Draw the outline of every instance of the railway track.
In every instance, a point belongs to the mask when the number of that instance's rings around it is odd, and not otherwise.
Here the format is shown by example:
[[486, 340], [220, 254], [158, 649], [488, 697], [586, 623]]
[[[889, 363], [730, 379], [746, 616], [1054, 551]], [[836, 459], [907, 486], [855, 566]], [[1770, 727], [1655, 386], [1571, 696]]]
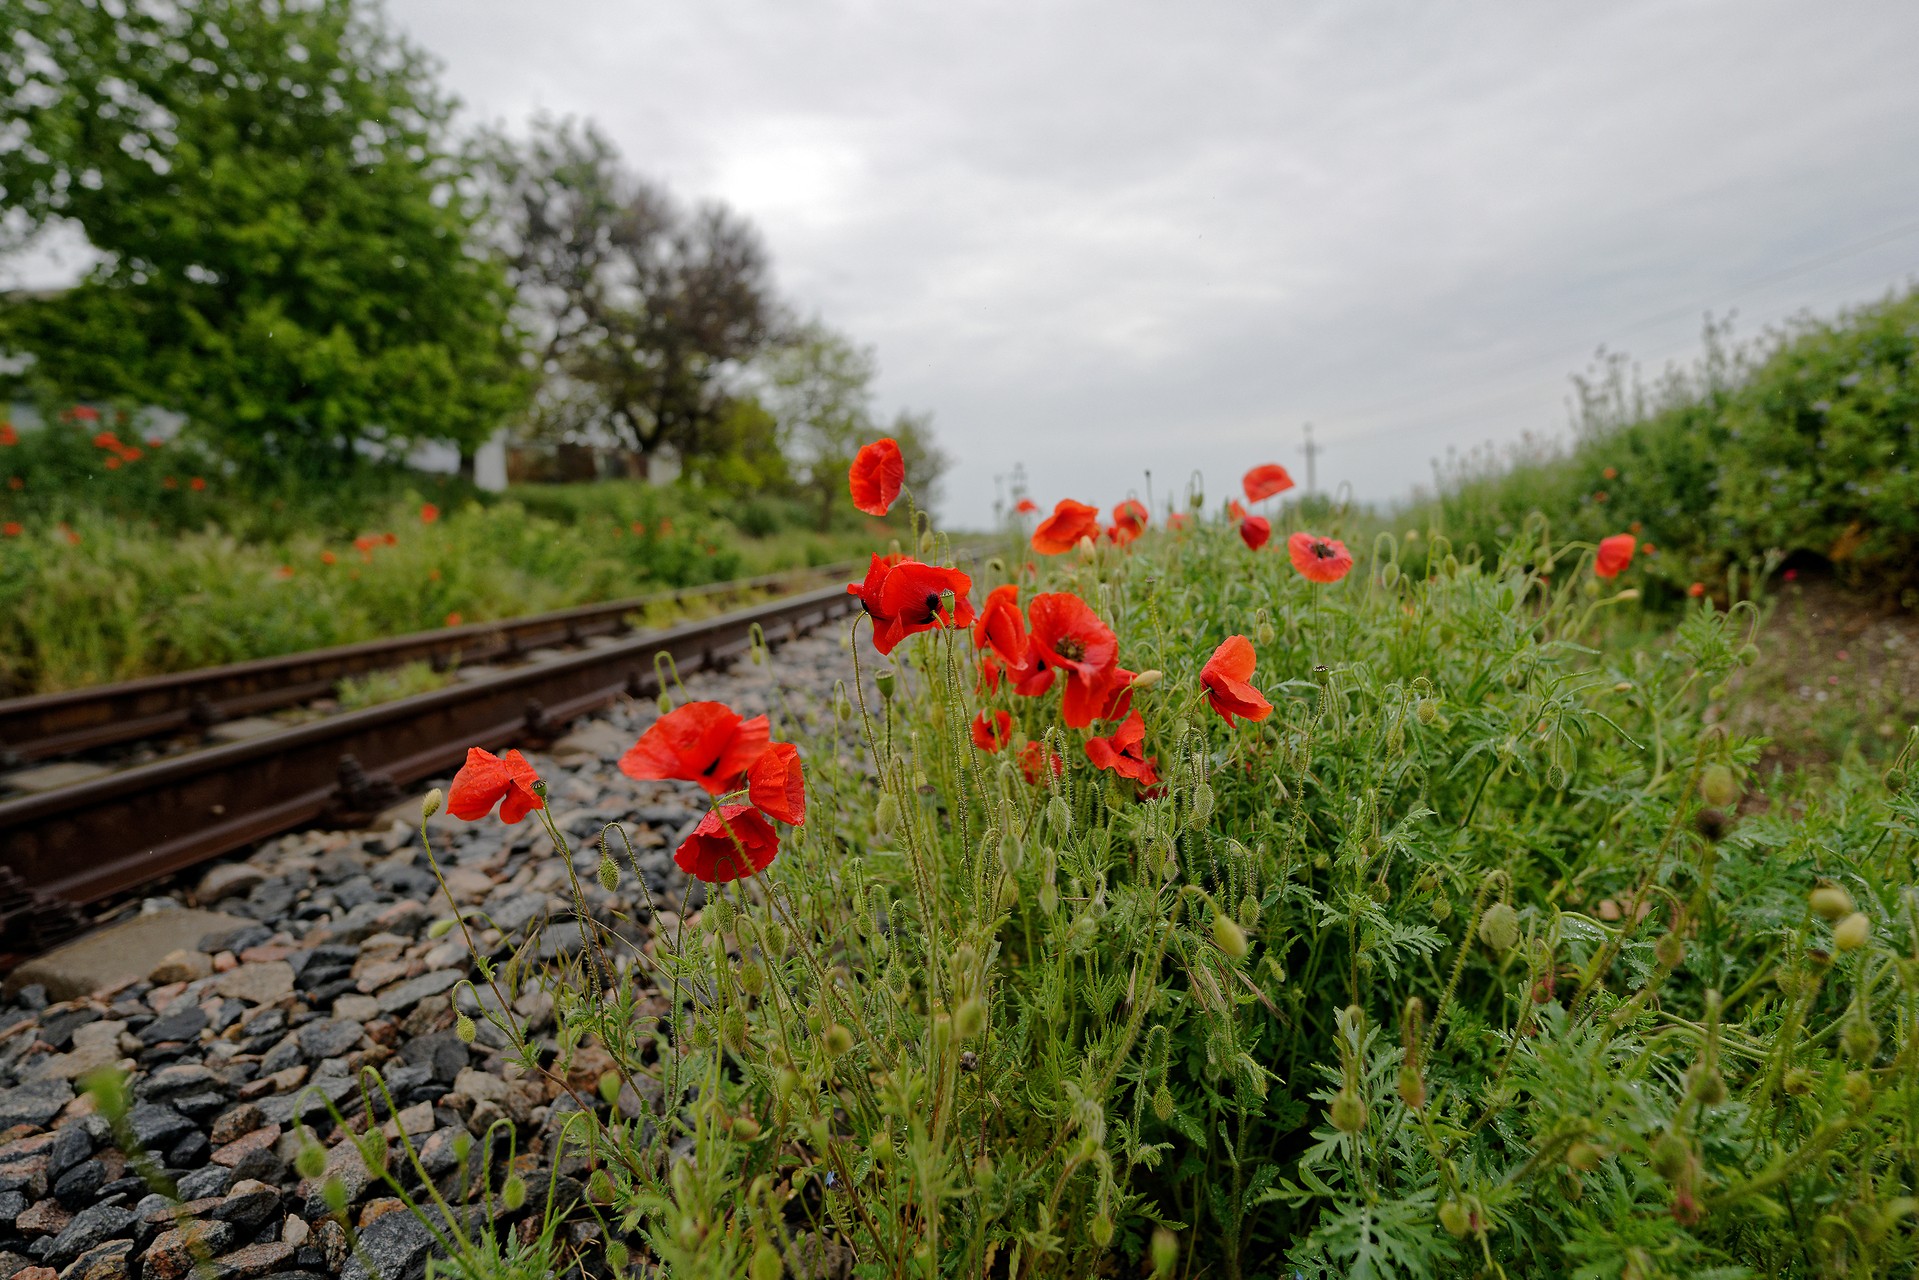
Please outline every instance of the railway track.
[[[330, 690], [343, 677], [415, 661], [518, 657], [518, 665], [494, 668], [439, 689], [175, 755], [34, 794], [0, 800], [0, 953], [19, 956], [45, 950], [83, 927], [83, 906], [316, 819], [345, 825], [364, 821], [401, 800], [404, 786], [454, 769], [470, 745], [540, 744], [559, 735], [568, 721], [623, 696], [658, 692], [657, 663], [664, 654], [683, 672], [728, 664], [747, 651], [757, 634], [772, 647], [857, 607], [840, 582], [661, 630], [632, 632], [626, 619], [649, 604], [713, 591], [670, 593], [39, 698], [0, 702], [0, 738], [21, 759], [44, 759], [290, 706]], [[720, 590], [775, 586], [778, 578], [715, 585]]]

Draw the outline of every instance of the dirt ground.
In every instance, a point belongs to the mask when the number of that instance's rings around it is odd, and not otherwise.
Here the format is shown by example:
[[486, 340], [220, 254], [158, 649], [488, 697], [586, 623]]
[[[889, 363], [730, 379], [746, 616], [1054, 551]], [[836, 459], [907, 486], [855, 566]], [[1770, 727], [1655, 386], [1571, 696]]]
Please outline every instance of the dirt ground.
[[1770, 736], [1765, 773], [1773, 766], [1818, 768], [1838, 762], [1852, 748], [1868, 761], [1885, 761], [1898, 746], [1906, 729], [1919, 718], [1919, 615], [1859, 599], [1823, 579], [1780, 583], [1757, 641], [1762, 656], [1733, 678], [1726, 723], [1741, 733]]

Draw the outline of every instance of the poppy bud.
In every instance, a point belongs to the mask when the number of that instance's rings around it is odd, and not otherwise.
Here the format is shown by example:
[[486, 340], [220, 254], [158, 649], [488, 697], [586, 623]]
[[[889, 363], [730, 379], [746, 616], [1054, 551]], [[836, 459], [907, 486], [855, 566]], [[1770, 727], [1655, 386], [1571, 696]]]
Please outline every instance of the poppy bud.
[[1793, 1067], [1783, 1074], [1782, 1085], [1786, 1093], [1797, 1096], [1804, 1095], [1810, 1091], [1813, 1081], [1813, 1074], [1805, 1067]]
[[602, 1100], [609, 1106], [616, 1104], [621, 1090], [622, 1082], [617, 1072], [610, 1070], [601, 1074], [595, 1086]]
[[1258, 644], [1265, 646], [1273, 643], [1277, 635], [1275, 628], [1270, 622], [1262, 622], [1255, 628], [1255, 638]]
[[427, 931], [427, 936], [431, 939], [436, 939], [446, 936], [457, 923], [457, 919], [453, 917], [443, 917], [432, 922]]
[[475, 1041], [477, 1028], [471, 1018], [462, 1012], [456, 1019], [455, 1028], [456, 1037], [463, 1043], [470, 1045]]
[[[616, 1273], [624, 1270], [630, 1262], [630, 1252], [627, 1245], [622, 1241], [616, 1239], [608, 1242], [605, 1247], [604, 1254], [609, 1268]], [[753, 1280], [760, 1280], [757, 1276]]]
[[1436, 701], [1432, 699], [1422, 699], [1415, 705], [1415, 715], [1419, 723], [1424, 726], [1429, 726], [1433, 724], [1438, 714], [1438, 706]]
[[1885, 785], [1889, 793], [1898, 794], [1904, 790], [1906, 780], [1904, 771], [1895, 767], [1887, 771], [1884, 778]]
[[524, 1177], [516, 1173], [508, 1176], [501, 1187], [501, 1200], [507, 1210], [511, 1212], [519, 1210], [525, 1204], [527, 1193], [527, 1185]]
[[1072, 825], [1072, 814], [1069, 806], [1062, 796], [1054, 795], [1049, 801], [1047, 808], [1047, 818], [1056, 834], [1063, 835], [1070, 833]]
[[1202, 781], [1195, 785], [1190, 796], [1189, 827], [1197, 829], [1204, 825], [1212, 813], [1214, 805], [1214, 793], [1209, 784]]
[[1353, 1135], [1363, 1131], [1367, 1122], [1366, 1108], [1356, 1093], [1349, 1088], [1340, 1090], [1333, 1100], [1328, 1113], [1333, 1127], [1342, 1133]]
[[901, 809], [897, 799], [892, 793], [888, 792], [882, 795], [875, 809], [874, 820], [876, 830], [883, 837], [890, 836], [898, 826], [901, 818]]
[[1715, 702], [1722, 701], [1727, 697], [1730, 691], [1728, 684], [1722, 682], [1709, 688], [1707, 692], [1708, 699]]
[[1676, 931], [1669, 931], [1661, 936], [1654, 944], [1654, 955], [1657, 962], [1668, 970], [1676, 969], [1684, 961], [1685, 953], [1684, 942]]
[[1152, 1105], [1155, 1114], [1162, 1123], [1170, 1123], [1176, 1111], [1175, 1099], [1163, 1081], [1155, 1092]]
[[784, 1263], [779, 1252], [771, 1243], [762, 1241], [756, 1249], [751, 1261], [749, 1269], [750, 1280], [779, 1280], [785, 1272]]
[[1177, 1237], [1165, 1227], [1156, 1227], [1149, 1244], [1154, 1280], [1163, 1280], [1172, 1273], [1178, 1262], [1179, 1248]]
[[1412, 1109], [1419, 1110], [1424, 1107], [1426, 1100], [1426, 1091], [1422, 1076], [1416, 1066], [1407, 1063], [1399, 1069], [1397, 1080], [1397, 1090], [1403, 1102]]
[[1396, 755], [1403, 751], [1405, 743], [1405, 731], [1403, 725], [1395, 721], [1387, 730], [1385, 742], [1389, 752]]
[[1442, 1228], [1455, 1238], [1463, 1238], [1470, 1229], [1471, 1215], [1467, 1208], [1458, 1200], [1448, 1199], [1441, 1204], [1438, 1211], [1438, 1219]]
[[984, 1029], [986, 1018], [986, 1012], [983, 1000], [977, 996], [972, 996], [963, 1001], [955, 1012], [954, 1019], [954, 1031], [961, 1040], [974, 1040]]
[[1130, 683], [1130, 687], [1136, 690], [1150, 689], [1158, 684], [1163, 678], [1163, 672], [1158, 669], [1149, 669], [1135, 675]]
[[1261, 915], [1261, 909], [1259, 901], [1253, 894], [1249, 893], [1242, 897], [1235, 914], [1235, 918], [1240, 927], [1247, 930], [1256, 929]]
[[1565, 789], [1568, 779], [1565, 769], [1557, 763], [1552, 763], [1548, 768], [1546, 774], [1546, 783], [1549, 789], [1557, 791]]
[[1809, 904], [1814, 913], [1829, 921], [1836, 921], [1853, 912], [1854, 908], [1853, 900], [1844, 888], [1830, 882], [1821, 882], [1809, 895]]
[[1717, 1069], [1708, 1068], [1703, 1062], [1695, 1065], [1690, 1072], [1692, 1093], [1704, 1107], [1715, 1107], [1724, 1102], [1727, 1096], [1727, 1087], [1723, 1077]]
[[615, 1188], [612, 1178], [604, 1168], [594, 1170], [589, 1178], [587, 1186], [588, 1196], [597, 1203], [605, 1204], [611, 1202], [615, 1195]]
[[1622, 681], [1614, 683], [1613, 692], [1622, 694], [1631, 692], [1633, 688], [1633, 684], [1629, 681]]
[[363, 1161], [369, 1169], [384, 1169], [388, 1154], [387, 1140], [383, 1132], [375, 1127], [370, 1129], [358, 1139], [360, 1151]]
[[874, 679], [875, 685], [882, 698], [890, 702], [894, 695], [896, 680], [896, 673], [891, 667], [883, 667], [875, 673]]
[[1245, 932], [1229, 917], [1217, 911], [1212, 920], [1212, 932], [1215, 943], [1231, 959], [1241, 959], [1247, 954], [1248, 944]]
[[1077, 545], [1077, 550], [1082, 561], [1091, 562], [1097, 558], [1097, 552], [1091, 537], [1083, 534]]
[[1676, 1178], [1685, 1168], [1691, 1155], [1684, 1140], [1668, 1129], [1655, 1142], [1650, 1153], [1650, 1162], [1653, 1169], [1663, 1177], [1669, 1180]]
[[610, 893], [617, 889], [620, 877], [619, 868], [610, 854], [603, 851], [598, 867], [598, 880], [603, 889]]
[[1850, 1059], [1862, 1065], [1868, 1064], [1876, 1057], [1880, 1044], [1880, 1038], [1875, 1028], [1869, 1020], [1863, 1017], [1853, 1017], [1848, 1023], [1841, 1037], [1842, 1048]]
[[1430, 912], [1435, 922], [1442, 923], [1449, 919], [1454, 910], [1449, 898], [1441, 896], [1435, 898], [1430, 908]]
[[1388, 561], [1382, 569], [1380, 574], [1382, 585], [1390, 589], [1395, 586], [1400, 576], [1400, 572], [1396, 562]]
[[304, 1178], [309, 1179], [317, 1178], [324, 1172], [326, 1163], [326, 1150], [315, 1143], [309, 1142], [300, 1148], [294, 1162], [296, 1171]]
[[1009, 876], [1016, 875], [1022, 863], [1022, 848], [1016, 836], [1010, 830], [1000, 838], [998, 846], [999, 857], [1002, 865]]
[[1756, 644], [1749, 642], [1742, 647], [1738, 654], [1739, 661], [1746, 666], [1752, 666], [1760, 656], [1760, 652]]
[[1486, 909], [1481, 918], [1478, 930], [1480, 939], [1494, 951], [1503, 954], [1511, 951], [1518, 941], [1519, 925], [1516, 910], [1504, 902], [1496, 902]]
[[347, 1189], [343, 1181], [337, 1176], [328, 1176], [322, 1184], [322, 1197], [330, 1212], [336, 1215], [344, 1214], [349, 1198]]
[[750, 960], [742, 961], [736, 973], [740, 986], [750, 995], [758, 996], [764, 989], [765, 985], [764, 970], [756, 963]]
[[854, 1040], [852, 1032], [842, 1025], [836, 1023], [827, 1027], [821, 1041], [829, 1056], [836, 1059], [843, 1056], [853, 1048]]
[[440, 788], [436, 787], [429, 790], [423, 799], [421, 810], [422, 821], [429, 819], [439, 810], [444, 798], [444, 793]]
[[1565, 1161], [1569, 1168], [1577, 1172], [1589, 1172], [1598, 1166], [1603, 1157], [1603, 1152], [1594, 1144], [1583, 1141], [1575, 1141], [1566, 1150]]
[[1873, 1095], [1872, 1077], [1870, 1072], [1855, 1070], [1847, 1073], [1843, 1083], [1844, 1090], [1849, 1100], [1858, 1108], [1863, 1108], [1871, 1103]]
[[1864, 946], [1869, 939], [1871, 930], [1871, 922], [1864, 913], [1854, 912], [1835, 924], [1833, 931], [1834, 945], [1840, 952], [1851, 952]]
[[1114, 1233], [1114, 1225], [1110, 1217], [1103, 1211], [1095, 1214], [1091, 1224], [1091, 1236], [1096, 1246], [1103, 1248], [1110, 1244]]
[[753, 1142], [760, 1136], [761, 1127], [756, 1119], [750, 1116], [742, 1116], [735, 1119], [732, 1124], [732, 1136], [743, 1142]]
[[672, 698], [666, 692], [661, 692], [656, 699], [656, 704], [659, 714], [663, 716], [670, 714], [674, 705]]

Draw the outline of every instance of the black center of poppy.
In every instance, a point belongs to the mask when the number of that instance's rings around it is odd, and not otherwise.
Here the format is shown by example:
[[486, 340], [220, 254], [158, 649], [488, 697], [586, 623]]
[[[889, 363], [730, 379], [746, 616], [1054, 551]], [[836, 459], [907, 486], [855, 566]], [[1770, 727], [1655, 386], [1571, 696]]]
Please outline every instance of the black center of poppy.
[[1057, 642], [1054, 647], [1057, 653], [1062, 657], [1070, 661], [1080, 661], [1084, 655], [1084, 647], [1078, 639], [1071, 637], [1066, 637]]
[[928, 618], [935, 616], [939, 612], [940, 596], [936, 592], [927, 596], [925, 604], [925, 611]]
[[1317, 541], [1312, 544], [1313, 555], [1323, 559], [1333, 558], [1335, 553], [1329, 543], [1322, 541]]

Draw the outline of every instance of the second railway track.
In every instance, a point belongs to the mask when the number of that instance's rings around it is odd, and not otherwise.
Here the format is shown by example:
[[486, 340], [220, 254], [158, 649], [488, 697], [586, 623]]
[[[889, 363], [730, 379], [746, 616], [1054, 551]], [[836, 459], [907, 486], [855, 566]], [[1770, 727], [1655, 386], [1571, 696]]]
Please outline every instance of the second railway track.
[[[0, 952], [19, 955], [42, 950], [78, 930], [83, 906], [309, 821], [365, 819], [399, 801], [407, 785], [452, 770], [469, 747], [549, 740], [569, 721], [619, 697], [657, 692], [656, 660], [666, 654], [682, 672], [728, 663], [747, 651], [757, 630], [772, 646], [855, 609], [857, 603], [838, 583], [661, 630], [628, 632], [625, 619], [656, 596], [465, 629], [455, 636], [437, 633], [137, 682], [104, 691], [119, 720], [110, 724], [72, 695], [65, 722], [43, 716], [38, 737], [18, 736], [43, 758], [61, 754], [46, 744], [64, 741], [67, 751], [192, 727], [210, 715], [249, 714], [310, 698], [347, 675], [434, 657], [432, 643], [488, 641], [483, 653], [529, 659], [431, 691], [152, 761], [34, 794], [0, 799]], [[0, 732], [22, 725], [23, 698], [0, 707]], [[584, 646], [570, 652], [538, 652], [567, 641]]]

